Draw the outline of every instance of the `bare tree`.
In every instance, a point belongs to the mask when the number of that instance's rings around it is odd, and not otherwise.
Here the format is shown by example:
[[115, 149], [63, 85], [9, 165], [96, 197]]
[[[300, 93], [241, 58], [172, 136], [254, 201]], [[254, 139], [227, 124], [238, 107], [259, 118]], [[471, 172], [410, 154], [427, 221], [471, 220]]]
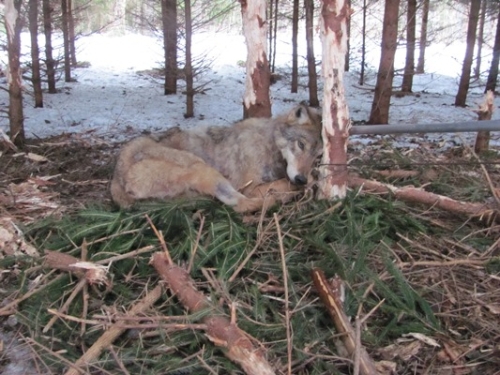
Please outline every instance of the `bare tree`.
[[275, 71], [276, 52], [277, 40], [277, 36], [278, 14], [278, 0], [269, 0], [269, 30], [268, 34], [269, 48], [269, 58], [270, 70], [273, 74]]
[[41, 83], [40, 62], [39, 52], [38, 37], [38, 0], [29, 0], [29, 8], [28, 12], [29, 22], [29, 27], [31, 43], [31, 61], [32, 75], [31, 79], [34, 91], [35, 104], [35, 108], [39, 108], [43, 107], [43, 96]]
[[491, 64], [488, 75], [485, 93], [489, 92], [487, 91], [495, 92], [498, 75], [499, 66], [500, 60], [500, 12], [499, 12], [497, 20], [496, 32], [495, 36], [495, 40], [493, 48], [493, 54]]
[[344, 198], [347, 190], [347, 146], [350, 123], [349, 113], [344, 91], [344, 84], [343, 80], [345, 57], [347, 45], [347, 21], [350, 16], [350, 9], [346, 0], [323, 0], [320, 19], [322, 46], [322, 71], [324, 83], [323, 106], [323, 125], [322, 136], [324, 144], [324, 150], [320, 170], [319, 189], [318, 194], [320, 198]]
[[166, 95], [175, 94], [177, 91], [177, 0], [161, 0], [161, 7], [163, 30], [164, 56], [165, 62], [165, 70], [164, 93]]
[[23, 148], [25, 141], [23, 108], [22, 83], [20, 63], [20, 53], [21, 49], [20, 42], [20, 36], [23, 25], [20, 16], [20, 11], [22, 0], [6, 0], [4, 3], [4, 17], [7, 36], [8, 62], [8, 80], [9, 102], [9, 107], [8, 111], [10, 128], [10, 136], [15, 145]]
[[246, 40], [247, 50], [246, 75], [246, 81], [244, 99], [244, 117], [271, 117], [271, 105], [269, 92], [270, 86], [270, 72], [269, 65], [266, 53], [266, 24], [265, 20], [266, 0], [255, 0], [251, 1], [243, 0], [239, 0], [241, 5], [243, 24], [243, 32]]
[[455, 100], [455, 106], [465, 107], [466, 103], [466, 100], [470, 82], [475, 41], [481, 2], [480, 0], [472, 0], [470, 7], [467, 35], [467, 42], [465, 55], [462, 68], [462, 72], [460, 80], [459, 87]]
[[185, 26], [185, 63], [186, 91], [186, 109], [185, 118], [194, 117], [194, 94], [193, 79], [194, 81], [192, 62], [192, 55], [191, 51], [192, 45], [192, 27], [191, 4], [191, 0], [184, 0]]
[[394, 73], [394, 60], [397, 47], [398, 16], [399, 8], [399, 0], [386, 0], [385, 4], [383, 24], [381, 58], [378, 71], [376, 84], [374, 98], [368, 123], [373, 124], [388, 124], [390, 101], [392, 93], [392, 85]]
[[68, 4], [69, 0], [61, 0], [62, 25], [61, 26], [63, 34], [64, 59], [64, 64], [65, 82], [72, 82], [71, 73], [71, 58], [69, 38], [69, 17], [70, 17], [68, 8]]
[[406, 29], [407, 33], [406, 54], [406, 58], [403, 78], [401, 91], [409, 93], [412, 92], [413, 78], [415, 67], [414, 61], [415, 57], [416, 28], [416, 20], [417, 0], [408, 0], [407, 15], [407, 24]]
[[[350, 68], [350, 48], [351, 28], [351, 17], [348, 17], [347, 24], [347, 40], [345, 58], [344, 69], [347, 73], [348, 72]], [[350, 10], [351, 8], [351, 0], [347, 0], [347, 4], [349, 8]]]
[[425, 70], [425, 52], [427, 44], [428, 17], [429, 13], [429, 4], [430, 0], [423, 0], [422, 5], [422, 12], [421, 27], [419, 43], [419, 54], [418, 61], [416, 69], [416, 73], [422, 74]]
[[48, 93], [57, 93], [56, 87], [55, 70], [55, 61], [53, 57], [52, 36], [52, 11], [53, 11], [50, 0], [42, 0], [43, 14], [43, 18], [45, 41], [45, 47], [46, 63], [48, 87]]
[[487, 0], [482, 0], [480, 13], [477, 41], [476, 64], [474, 70], [474, 75], [473, 73], [474, 78], [479, 79], [481, 71], [482, 53], [482, 48], [484, 41], [484, 30], [486, 15]]
[[299, 14], [299, 0], [293, 0], [292, 25], [292, 64], [291, 87], [291, 93], [297, 93], [298, 89], [298, 36]]
[[68, 22], [68, 42], [70, 58], [70, 63], [72, 67], [77, 67], [78, 63], [77, 64], [76, 50], [75, 41], [76, 43], [75, 23], [75, 19], [73, 11], [73, 0], [67, 0]]
[[306, 28], [305, 32], [306, 36], [307, 52], [308, 79], [309, 99], [309, 105], [313, 107], [319, 107], [317, 77], [315, 56], [314, 55], [314, 41], [313, 34], [314, 26], [313, 22], [314, 18], [314, 0], [304, 0], [305, 12], [305, 18]]
[[363, 0], [362, 17], [362, 36], [361, 57], [361, 65], [359, 83], [360, 85], [364, 85], [365, 74], [365, 70], [366, 48], [366, 21], [367, 5], [367, 1]]

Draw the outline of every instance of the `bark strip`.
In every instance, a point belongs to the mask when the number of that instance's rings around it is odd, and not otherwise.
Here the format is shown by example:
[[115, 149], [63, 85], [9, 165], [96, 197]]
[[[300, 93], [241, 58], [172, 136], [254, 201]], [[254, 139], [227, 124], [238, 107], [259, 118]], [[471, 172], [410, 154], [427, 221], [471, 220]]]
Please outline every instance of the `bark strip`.
[[[265, 358], [263, 350], [254, 347], [247, 334], [240, 329], [237, 325], [224, 316], [212, 314], [204, 317], [202, 320], [207, 326], [206, 333], [207, 337], [216, 345], [222, 347], [226, 356], [231, 360], [241, 366], [247, 375], [270, 375], [275, 373]], [[185, 269], [181, 268], [170, 262], [165, 252], [158, 252], [153, 255], [151, 263], [156, 270], [168, 285], [172, 292], [191, 313], [195, 313], [204, 310], [215, 310], [205, 295], [197, 290], [193, 281]]]
[[[475, 112], [476, 112], [478, 116], [478, 120], [483, 121], [487, 121], [492, 119], [492, 115], [494, 110], [494, 98], [493, 91], [489, 90], [486, 94], [483, 102]], [[474, 150], [478, 154], [486, 151], [489, 149], [490, 133], [489, 131], [479, 131], [476, 137]]]
[[377, 375], [377, 371], [373, 362], [364, 348], [356, 346], [356, 334], [354, 329], [349, 322], [349, 320], [343, 309], [343, 304], [340, 298], [339, 292], [341, 285], [341, 281], [338, 277], [333, 280], [333, 285], [330, 285], [321, 269], [316, 268], [312, 270], [312, 277], [314, 285], [321, 299], [331, 316], [337, 331], [342, 335], [341, 338], [351, 358], [354, 359], [356, 352], [359, 353], [359, 370], [362, 375]]

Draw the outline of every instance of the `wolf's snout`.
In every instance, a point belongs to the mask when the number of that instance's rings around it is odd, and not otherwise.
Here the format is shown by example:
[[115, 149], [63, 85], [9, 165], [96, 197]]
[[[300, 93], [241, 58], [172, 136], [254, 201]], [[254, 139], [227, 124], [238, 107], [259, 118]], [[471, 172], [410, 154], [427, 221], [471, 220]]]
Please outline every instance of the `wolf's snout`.
[[307, 184], [307, 177], [306, 177], [303, 175], [296, 175], [294, 179], [294, 183], [298, 185], [303, 185]]

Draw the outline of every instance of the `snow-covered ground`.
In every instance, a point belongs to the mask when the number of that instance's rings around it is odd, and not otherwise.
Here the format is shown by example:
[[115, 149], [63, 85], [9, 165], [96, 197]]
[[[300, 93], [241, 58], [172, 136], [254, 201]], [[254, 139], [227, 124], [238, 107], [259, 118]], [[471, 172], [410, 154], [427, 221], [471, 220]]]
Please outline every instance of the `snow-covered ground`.
[[[135, 34], [117, 35], [95, 34], [78, 40], [78, 61], [91, 63], [89, 68], [77, 68], [73, 73], [76, 82], [68, 83], [58, 82], [59, 93], [54, 95], [44, 94], [44, 108], [34, 108], [32, 96], [24, 95], [25, 130], [28, 137], [45, 137], [69, 132], [99, 135], [110, 141], [120, 141], [128, 139], [143, 131], [156, 131], [178, 125], [188, 127], [204, 124], [229, 124], [242, 118], [242, 97], [244, 90], [246, 47], [242, 36], [207, 32], [195, 36], [195, 53], [207, 55], [207, 59], [212, 61], [211, 69], [200, 77], [198, 84], [208, 82], [203, 93], [195, 96], [195, 118], [184, 119], [185, 98], [182, 92], [184, 81], [179, 81], [180, 86], [179, 95], [163, 96], [163, 78], [144, 72], [161, 66], [163, 52], [161, 40], [153, 37]], [[469, 108], [457, 108], [453, 105], [458, 86], [458, 81], [464, 52], [463, 45], [456, 43], [447, 46], [431, 45], [427, 51], [426, 74], [414, 76], [414, 95], [401, 98], [393, 97], [390, 114], [390, 123], [429, 123], [474, 120], [478, 117], [472, 111], [483, 98], [484, 83], [479, 82], [469, 91], [468, 100]], [[292, 94], [289, 87], [290, 42], [282, 39], [277, 48], [277, 70], [285, 77], [272, 86], [273, 114], [284, 113], [296, 103], [308, 99], [305, 72], [305, 46], [300, 46], [301, 56], [299, 62], [304, 74], [300, 79], [300, 93]], [[371, 108], [375, 75], [373, 70], [368, 70], [366, 85], [362, 87], [357, 84], [359, 77], [359, 63], [352, 61], [351, 72], [345, 74], [346, 92], [351, 117], [355, 122], [367, 120]], [[379, 55], [370, 52], [368, 64], [373, 67], [378, 66]], [[7, 109], [8, 99], [5, 90], [0, 90], [0, 106]], [[0, 123], [0, 130], [8, 132], [8, 119], [2, 116]], [[397, 51], [397, 66], [402, 66], [403, 52]], [[321, 53], [319, 37], [317, 37], [316, 52], [319, 58]], [[499, 134], [495, 133], [493, 143], [498, 144]], [[494, 115], [494, 119], [500, 119], [498, 111]], [[400, 82], [400, 77], [396, 77], [395, 86]], [[22, 40], [30, 40], [25, 34]], [[447, 135], [449, 139], [458, 135]]]

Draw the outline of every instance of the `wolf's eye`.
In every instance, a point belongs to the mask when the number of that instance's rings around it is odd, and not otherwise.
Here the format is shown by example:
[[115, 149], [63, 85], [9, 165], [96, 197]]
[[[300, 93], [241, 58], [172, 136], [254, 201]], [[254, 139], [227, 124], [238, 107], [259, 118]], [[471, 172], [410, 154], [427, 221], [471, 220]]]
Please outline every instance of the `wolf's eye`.
[[298, 147], [302, 150], [304, 150], [305, 146], [305, 144], [301, 141], [299, 139], [298, 143]]

